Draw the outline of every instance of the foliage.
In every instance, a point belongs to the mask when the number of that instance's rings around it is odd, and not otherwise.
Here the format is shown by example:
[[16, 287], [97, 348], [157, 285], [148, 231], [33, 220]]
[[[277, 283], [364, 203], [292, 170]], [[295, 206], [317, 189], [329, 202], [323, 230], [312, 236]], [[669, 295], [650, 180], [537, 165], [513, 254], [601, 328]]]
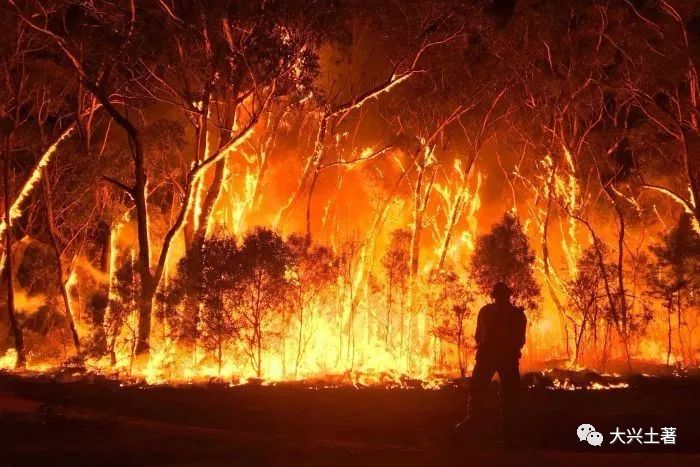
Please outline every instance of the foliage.
[[[646, 265], [647, 293], [651, 298], [661, 302], [667, 313], [667, 363], [669, 363], [672, 350], [672, 315], [676, 314], [678, 343], [682, 360], [692, 359], [693, 349], [686, 349], [684, 339], [688, 342], [692, 341], [692, 329], [698, 324], [698, 313], [700, 307], [700, 236], [693, 229], [690, 215], [682, 215], [677, 225], [664, 235], [658, 244], [653, 245], [649, 248], [652, 258]], [[694, 317], [689, 316], [691, 311], [694, 311]]]
[[512, 214], [506, 213], [500, 221], [494, 225], [489, 233], [477, 237], [471, 264], [471, 277], [481, 292], [488, 296], [494, 284], [500, 281], [505, 282], [513, 292], [512, 296], [513, 300], [531, 310], [535, 310], [540, 293], [540, 289], [534, 277], [534, 270], [535, 256], [529, 245], [529, 240], [523, 231], [519, 219]]
[[682, 299], [690, 305], [699, 305], [697, 293], [700, 288], [700, 236], [693, 230], [690, 216], [682, 214], [677, 225], [662, 237], [658, 244], [650, 246], [649, 250], [654, 257], [647, 272], [648, 278], [649, 291], [652, 296], [659, 299], [667, 300], [672, 304], [676, 304], [677, 300]]
[[439, 339], [454, 345], [457, 351], [459, 368], [462, 376], [466, 375], [466, 361], [465, 356], [470, 348], [470, 344], [466, 334], [467, 321], [473, 314], [472, 306], [475, 298], [473, 293], [464, 282], [462, 278], [453, 271], [445, 270], [433, 270], [430, 274], [427, 282], [426, 299], [430, 314], [434, 319], [433, 333]]
[[[578, 362], [584, 347], [590, 343], [594, 346], [600, 341], [604, 341], [604, 334], [600, 332], [605, 330], [605, 326], [609, 326], [614, 318], [611, 316], [605, 280], [614, 277], [615, 267], [609, 260], [609, 249], [600, 244], [590, 246], [584, 250], [576, 265], [576, 276], [566, 284], [566, 288], [568, 299], [566, 317], [573, 325], [573, 335], [568, 337], [567, 345], [573, 342], [574, 348], [573, 362]], [[603, 266], [601, 267], [601, 255], [603, 259]]]
[[244, 237], [240, 251], [241, 274], [239, 284], [239, 299], [237, 307], [243, 321], [242, 332], [247, 344], [247, 351], [252, 365], [258, 375], [262, 375], [262, 350], [272, 343], [268, 339], [280, 335], [271, 324], [274, 317], [273, 313], [283, 305], [287, 287], [287, 267], [292, 253], [280, 235], [268, 229], [258, 228]]
[[221, 236], [207, 239], [200, 244], [193, 245], [188, 252], [178, 263], [177, 272], [167, 288], [158, 295], [163, 305], [163, 313], [172, 334], [179, 342], [193, 344], [200, 343], [206, 350], [214, 353], [220, 369], [222, 364], [224, 350], [228, 342], [237, 337], [241, 326], [240, 319], [233, 310], [238, 298], [237, 284], [241, 273], [239, 251], [235, 238]]
[[338, 275], [338, 263], [334, 253], [328, 246], [314, 245], [309, 237], [298, 235], [290, 235], [286, 240], [289, 251], [289, 263], [287, 273], [289, 288], [289, 299], [297, 313], [302, 313], [318, 299], [322, 291], [336, 280]]

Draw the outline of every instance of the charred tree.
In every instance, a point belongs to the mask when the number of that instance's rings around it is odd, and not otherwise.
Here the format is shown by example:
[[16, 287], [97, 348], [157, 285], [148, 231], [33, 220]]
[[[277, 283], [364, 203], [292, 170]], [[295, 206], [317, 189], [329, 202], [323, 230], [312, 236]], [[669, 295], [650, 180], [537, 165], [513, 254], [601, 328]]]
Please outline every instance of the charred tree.
[[[6, 305], [10, 327], [14, 340], [14, 344], [17, 355], [16, 364], [16, 368], [24, 368], [26, 364], [26, 359], [23, 334], [16, 316], [14, 290], [13, 263], [13, 256], [12, 251], [13, 243], [12, 228], [7, 228], [5, 234], [5, 248], [4, 255], [5, 259], [4, 270], [4, 278], [6, 282]], [[10, 183], [11, 160], [11, 137], [14, 126], [12, 122], [8, 119], [2, 119], [2, 132], [5, 140], [4, 149], [3, 179], [4, 185], [4, 219], [7, 226], [12, 226], [10, 202], [12, 198], [12, 191]]]

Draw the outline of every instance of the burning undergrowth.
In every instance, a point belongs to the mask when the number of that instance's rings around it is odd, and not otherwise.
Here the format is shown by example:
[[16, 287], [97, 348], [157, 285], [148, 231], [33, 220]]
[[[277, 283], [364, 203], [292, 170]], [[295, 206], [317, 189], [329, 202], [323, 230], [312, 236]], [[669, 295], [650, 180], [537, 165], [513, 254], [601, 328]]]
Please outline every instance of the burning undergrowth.
[[[404, 375], [387, 372], [350, 372], [320, 375], [297, 380], [267, 380], [260, 378], [226, 378], [218, 377], [149, 381], [145, 378], [112, 372], [92, 371], [81, 365], [65, 365], [57, 368], [37, 370], [0, 370], [2, 374], [25, 378], [62, 383], [88, 383], [114, 385], [120, 387], [138, 387], [146, 389], [150, 387], [231, 387], [287, 388], [292, 389], [327, 390], [348, 388], [363, 389], [409, 390], [455, 390], [469, 388], [469, 378], [454, 378], [444, 375], [437, 375], [424, 379], [417, 379]], [[643, 374], [625, 375], [614, 373], [601, 373], [590, 370], [554, 369], [523, 373], [522, 378], [522, 387], [528, 390], [545, 390], [582, 391], [589, 390], [621, 390], [630, 388], [641, 382], [665, 377], [680, 378], [698, 376], [691, 372], [677, 372], [664, 376], [654, 376]]]
[[630, 387], [630, 377], [626, 377], [619, 374], [612, 374], [600, 373], [588, 370], [570, 370], [556, 369], [538, 372], [528, 373], [524, 376], [524, 383], [529, 388], [543, 388], [551, 390], [595, 390], [624, 389]]

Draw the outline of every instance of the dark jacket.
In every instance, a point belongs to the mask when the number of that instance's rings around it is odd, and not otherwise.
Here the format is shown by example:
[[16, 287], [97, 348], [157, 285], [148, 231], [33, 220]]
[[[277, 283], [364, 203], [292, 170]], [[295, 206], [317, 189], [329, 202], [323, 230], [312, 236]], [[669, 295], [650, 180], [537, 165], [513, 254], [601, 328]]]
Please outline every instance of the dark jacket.
[[521, 355], [521, 350], [525, 343], [527, 319], [522, 308], [508, 303], [492, 303], [486, 305], [479, 311], [475, 336], [477, 347], [477, 358], [485, 358], [503, 360], [519, 359]]

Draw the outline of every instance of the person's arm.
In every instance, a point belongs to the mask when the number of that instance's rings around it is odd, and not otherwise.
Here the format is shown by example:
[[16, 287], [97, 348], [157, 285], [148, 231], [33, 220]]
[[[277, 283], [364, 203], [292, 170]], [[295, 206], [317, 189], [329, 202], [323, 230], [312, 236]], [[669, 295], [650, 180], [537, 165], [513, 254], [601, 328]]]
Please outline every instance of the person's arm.
[[478, 348], [482, 342], [483, 338], [484, 327], [483, 318], [485, 307], [482, 307], [478, 312], [476, 329], [475, 332], [475, 340]]

